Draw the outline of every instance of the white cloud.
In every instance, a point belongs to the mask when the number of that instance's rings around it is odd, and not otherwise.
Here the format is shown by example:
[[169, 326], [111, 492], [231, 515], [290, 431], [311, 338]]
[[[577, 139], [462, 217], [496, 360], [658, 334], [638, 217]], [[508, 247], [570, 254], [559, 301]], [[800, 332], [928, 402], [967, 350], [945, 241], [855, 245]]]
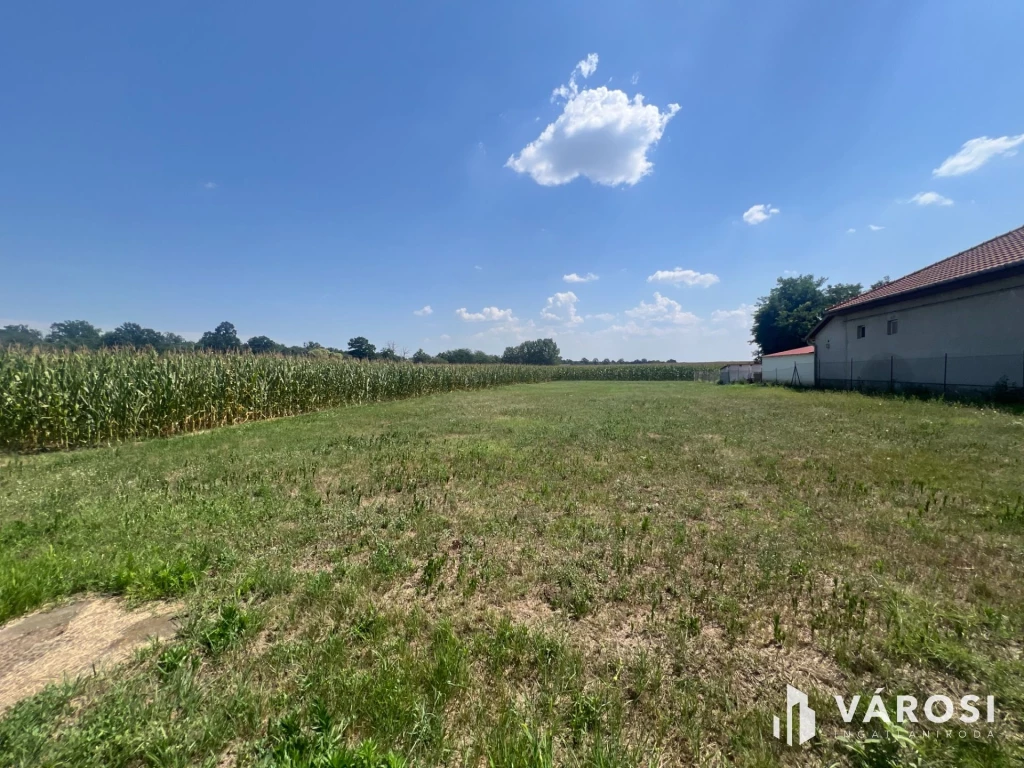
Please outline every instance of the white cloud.
[[456, 315], [462, 320], [468, 322], [479, 322], [514, 321], [511, 308], [502, 310], [492, 306], [483, 308], [479, 313], [469, 313], [466, 308], [460, 308], [455, 311]]
[[413, 311], [413, 314], [417, 316], [427, 316], [432, 315], [433, 311], [430, 305], [425, 305], [424, 307], [418, 310]]
[[624, 312], [628, 316], [649, 323], [668, 323], [686, 325], [699, 323], [699, 318], [692, 313], [684, 311], [679, 303], [655, 291], [654, 296], [654, 303], [641, 302], [638, 306]]
[[854, 234], [856, 231], [856, 229], [854, 228], [850, 228], [847, 230], [847, 234]]
[[599, 276], [593, 273], [588, 273], [582, 276], [576, 273], [572, 273], [563, 275], [563, 280], [568, 283], [586, 283], [599, 280]]
[[872, 224], [868, 224], [869, 228], [872, 231], [880, 231], [884, 229], [886, 227]]
[[931, 191], [918, 193], [907, 202], [911, 202], [921, 206], [935, 205], [944, 206], [950, 206], [955, 203], [951, 200], [936, 192]]
[[976, 170], [993, 158], [1000, 155], [1011, 156], [1016, 154], [1016, 148], [1024, 143], [1024, 134], [1014, 136], [1005, 136], [997, 138], [991, 138], [984, 136], [966, 141], [959, 152], [949, 157], [937, 168], [933, 170], [933, 176], [938, 177], [959, 176]]
[[711, 315], [711, 320], [715, 323], [728, 325], [741, 328], [749, 328], [752, 322], [752, 316], [755, 309], [754, 305], [742, 304], [738, 308], [731, 310], [714, 310]]
[[481, 271], [483, 270], [483, 267], [479, 265], [474, 265], [474, 270]]
[[443, 335], [440, 335], [439, 339], [443, 341], [447, 341], [451, 339], [450, 335], [446, 334], [441, 334]]
[[575, 97], [579, 91], [579, 87], [576, 79], [578, 74], [585, 79], [589, 77], [596, 70], [599, 59], [598, 54], [594, 53], [590, 53], [585, 59], [578, 62], [576, 66], [571, 73], [568, 85], [562, 84], [554, 89], [551, 96], [551, 101], [554, 102], [559, 98], [568, 99]]
[[597, 313], [595, 314], [589, 314], [585, 315], [585, 319], [593, 319], [607, 322], [615, 319], [616, 315], [613, 313]]
[[202, 186], [206, 189], [211, 190], [217, 188], [218, 184], [213, 181], [206, 181]]
[[757, 225], [767, 220], [772, 216], [780, 213], [780, 209], [772, 207], [770, 204], [759, 204], [751, 207], [742, 216], [743, 220], [750, 225]]
[[578, 298], [572, 291], [556, 293], [547, 299], [547, 303], [540, 313], [544, 319], [574, 325], [581, 323], [585, 320], [577, 314], [576, 305]]
[[576, 81], [577, 72], [586, 78], [596, 70], [598, 59], [597, 54], [591, 54], [574, 69], [568, 84], [554, 89], [551, 100], [566, 99], [562, 114], [518, 154], [509, 157], [506, 167], [531, 176], [539, 185], [550, 186], [565, 184], [581, 176], [606, 186], [634, 185], [652, 170], [653, 165], [646, 154], [661, 138], [668, 122], [679, 109], [679, 104], [671, 104], [662, 112], [657, 106], [644, 104], [642, 93], [631, 98], [623, 91], [610, 89], [605, 86], [580, 91]]
[[654, 282], [667, 283], [676, 285], [683, 284], [694, 286], [708, 287], [719, 282], [718, 276], [711, 273], [702, 273], [692, 270], [677, 267], [672, 270], [660, 270], [647, 277], [647, 282]]
[[599, 58], [597, 53], [591, 53], [586, 57], [587, 58], [577, 63], [577, 68], [584, 78], [588, 78], [597, 69]]
[[640, 77], [640, 72], [636, 72], [632, 75], [631, 80], [631, 84], [635, 85], [638, 84]]

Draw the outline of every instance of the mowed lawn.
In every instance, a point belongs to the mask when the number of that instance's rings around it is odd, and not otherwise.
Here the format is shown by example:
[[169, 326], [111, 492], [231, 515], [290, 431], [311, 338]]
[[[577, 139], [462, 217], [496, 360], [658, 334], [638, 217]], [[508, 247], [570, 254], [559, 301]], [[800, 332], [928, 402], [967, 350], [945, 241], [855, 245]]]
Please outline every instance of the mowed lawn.
[[[1024, 703], [1024, 416], [1017, 412], [847, 394], [704, 384], [583, 382], [525, 385], [346, 409], [112, 448], [0, 459], [0, 621], [81, 592], [182, 600], [186, 619], [176, 641], [148, 647], [116, 670], [48, 690], [13, 707], [0, 722], [0, 764], [26, 765], [573, 765], [855, 765], [998, 766], [1021, 765]], [[842, 724], [832, 696], [862, 694], [861, 714], [878, 688], [892, 711], [898, 694], [995, 695], [998, 712], [978, 738], [914, 725], [908, 744], [888, 737], [884, 727]], [[807, 691], [818, 714], [819, 735], [808, 746], [791, 748], [772, 738], [772, 715], [783, 715], [787, 682]]]

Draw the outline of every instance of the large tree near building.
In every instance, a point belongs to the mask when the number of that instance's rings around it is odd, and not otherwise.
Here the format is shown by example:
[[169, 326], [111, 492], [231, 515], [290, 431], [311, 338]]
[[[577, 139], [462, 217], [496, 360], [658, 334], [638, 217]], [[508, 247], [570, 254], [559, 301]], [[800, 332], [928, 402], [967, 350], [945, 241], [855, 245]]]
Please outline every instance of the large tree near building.
[[792, 277], [780, 277], [769, 295], [758, 299], [752, 325], [753, 342], [761, 355], [776, 353], [805, 345], [807, 336], [827, 309], [833, 305], [858, 295], [862, 292], [861, 284], [844, 284], [826, 285], [828, 277], [819, 278], [809, 274]]

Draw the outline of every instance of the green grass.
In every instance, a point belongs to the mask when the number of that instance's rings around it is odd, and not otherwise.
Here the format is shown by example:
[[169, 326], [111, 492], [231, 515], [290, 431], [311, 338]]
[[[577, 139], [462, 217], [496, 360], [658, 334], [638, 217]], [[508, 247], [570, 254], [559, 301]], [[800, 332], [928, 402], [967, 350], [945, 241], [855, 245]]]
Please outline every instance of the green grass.
[[49, 352], [0, 347], [0, 450], [28, 452], [102, 445], [155, 436], [165, 436], [364, 403], [380, 402], [452, 391], [481, 389], [512, 384], [572, 380], [650, 380], [695, 381], [697, 372], [718, 371], [712, 364], [653, 364], [592, 366], [466, 365], [420, 365], [378, 362], [366, 364], [325, 358], [240, 354], [137, 352], [131, 349], [75, 352]]
[[[0, 719], [0, 765], [494, 765], [845, 765], [1010, 766], [1023, 758], [1024, 665], [1019, 652], [1024, 619], [1024, 417], [1006, 411], [852, 394], [662, 382], [545, 383], [430, 396], [102, 449], [0, 459], [0, 621], [78, 592], [115, 593], [141, 601], [171, 596], [184, 599], [189, 619], [175, 643], [152, 648], [115, 672], [44, 690]], [[888, 701], [898, 694], [995, 694], [1000, 714], [989, 738], [977, 740], [912, 731], [912, 742], [874, 743], [867, 729], [839, 742], [833, 694], [870, 696], [881, 685]], [[783, 713], [786, 682], [810, 692], [822, 728], [810, 748], [790, 749], [771, 738], [771, 717]]]

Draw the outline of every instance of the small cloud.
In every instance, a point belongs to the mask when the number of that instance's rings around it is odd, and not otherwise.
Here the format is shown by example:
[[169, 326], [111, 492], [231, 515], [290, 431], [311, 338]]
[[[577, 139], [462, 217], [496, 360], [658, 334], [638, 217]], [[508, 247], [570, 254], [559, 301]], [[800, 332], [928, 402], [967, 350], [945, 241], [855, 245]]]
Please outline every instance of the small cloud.
[[940, 177], [959, 176], [976, 170], [995, 157], [1002, 155], [1007, 156], [1012, 156], [1016, 154], [1016, 148], [1024, 143], [1024, 134], [1014, 136], [1005, 136], [997, 138], [991, 138], [984, 136], [966, 141], [959, 152], [949, 157], [937, 168], [933, 170], [933, 176]]
[[428, 316], [432, 314], [434, 309], [429, 305], [425, 305], [424, 307], [418, 310], [414, 310], [413, 314], [417, 316]]
[[679, 110], [679, 104], [671, 104], [663, 111], [656, 106], [644, 103], [642, 93], [630, 98], [623, 90], [611, 90], [606, 86], [580, 90], [576, 79], [578, 74], [586, 78], [597, 69], [598, 54], [591, 54], [576, 66], [567, 84], [553, 90], [551, 101], [565, 100], [562, 114], [545, 128], [537, 138], [515, 155], [510, 156], [505, 166], [519, 173], [526, 174], [542, 186], [555, 186], [568, 183], [581, 176], [605, 186], [634, 185], [653, 170], [653, 164], [646, 156], [661, 138], [669, 121]]
[[742, 216], [743, 220], [750, 225], [757, 225], [767, 220], [772, 216], [780, 213], [780, 209], [772, 207], [770, 204], [759, 204], [751, 207]]
[[922, 206], [936, 205], [941, 206], [951, 206], [955, 203], [950, 199], [936, 192], [931, 191], [929, 192], [919, 192], [907, 201]]
[[872, 224], [868, 224], [869, 228], [872, 231], [880, 231], [884, 229], [886, 227]]
[[542, 318], [550, 321], [563, 322], [569, 325], [575, 325], [583, 322], [583, 318], [577, 314], [576, 305], [578, 298], [572, 291], [556, 293], [547, 299], [546, 305], [540, 311]]
[[439, 339], [443, 341], [447, 341], [451, 339], [451, 336], [447, 334], [443, 334], [439, 336]]
[[597, 69], [599, 58], [597, 53], [591, 53], [586, 57], [587, 58], [577, 63], [577, 68], [584, 78], [588, 78]]
[[613, 313], [598, 313], [594, 314], [589, 314], [585, 315], [586, 320], [593, 319], [603, 321], [610, 321], [615, 319], [616, 315]]
[[204, 189], [212, 190], [218, 187], [217, 183], [213, 181], [207, 181], [202, 184]]
[[754, 305], [745, 304], [741, 304], [738, 308], [730, 310], [714, 310], [711, 314], [711, 319], [713, 323], [724, 324], [736, 327], [747, 328], [751, 325], [753, 313], [755, 309]]
[[474, 270], [481, 271], [483, 270], [483, 267], [479, 265], [474, 265]]
[[466, 322], [482, 322], [511, 321], [515, 320], [510, 309], [506, 309], [502, 310], [492, 306], [483, 308], [479, 313], [469, 313], [466, 308], [460, 308], [456, 310], [455, 314], [462, 320]]
[[568, 283], [587, 283], [599, 280], [599, 276], [593, 273], [588, 273], [582, 276], [576, 273], [572, 273], [563, 275], [563, 280]]
[[711, 273], [702, 273], [692, 270], [677, 267], [671, 270], [660, 270], [647, 277], [647, 282], [656, 282], [677, 285], [683, 284], [693, 286], [708, 287], [719, 282], [719, 277]]
[[856, 233], [856, 229], [854, 228], [850, 228], [846, 231], [848, 235], [849, 234], [853, 234]]
[[638, 84], [640, 77], [640, 72], [636, 72], [632, 75], [631, 80], [631, 84], [635, 85]]
[[691, 312], [683, 311], [681, 305], [677, 302], [655, 291], [653, 303], [641, 302], [638, 306], [625, 312], [627, 316], [651, 323], [669, 323], [683, 325], [699, 323], [699, 318]]

